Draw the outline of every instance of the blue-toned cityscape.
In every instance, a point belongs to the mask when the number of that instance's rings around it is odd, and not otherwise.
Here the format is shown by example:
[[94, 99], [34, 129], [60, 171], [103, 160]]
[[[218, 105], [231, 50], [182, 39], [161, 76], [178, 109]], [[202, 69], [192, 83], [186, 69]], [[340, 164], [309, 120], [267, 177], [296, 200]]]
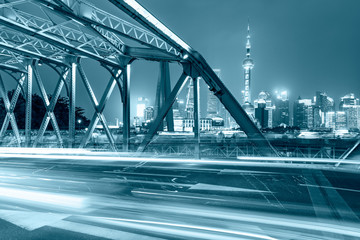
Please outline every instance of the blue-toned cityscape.
[[254, 0], [248, 1], [230, 0], [0, 0], [0, 240], [238, 240], [360, 240], [360, 69], [358, 65], [360, 49], [360, 1], [354, 0]]

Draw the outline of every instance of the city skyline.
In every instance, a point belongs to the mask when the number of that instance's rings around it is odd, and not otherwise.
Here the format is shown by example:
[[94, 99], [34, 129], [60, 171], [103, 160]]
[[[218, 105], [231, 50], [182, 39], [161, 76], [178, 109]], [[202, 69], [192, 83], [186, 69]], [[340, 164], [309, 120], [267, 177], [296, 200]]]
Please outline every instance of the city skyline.
[[[324, 91], [333, 97], [335, 101], [339, 102], [340, 97], [351, 92], [360, 95], [360, 70], [357, 66], [358, 53], [360, 53], [360, 34], [357, 30], [357, 24], [360, 20], [357, 11], [360, 7], [360, 2], [354, 1], [313, 1], [309, 0], [300, 2], [288, 1], [240, 1], [228, 0], [224, 5], [214, 0], [205, 0], [193, 1], [185, 0], [174, 8], [175, 2], [159, 0], [145, 1], [138, 1], [153, 14], [161, 16], [160, 20], [175, 33], [181, 36], [183, 40], [203, 54], [212, 68], [218, 68], [222, 70], [222, 80], [241, 104], [241, 89], [244, 89], [242, 63], [245, 53], [247, 19], [250, 19], [252, 38], [252, 56], [256, 61], [256, 66], [253, 71], [252, 82], [253, 96], [263, 90], [274, 94], [275, 90], [287, 90], [292, 101], [296, 100], [298, 96], [309, 97], [317, 90]], [[155, 98], [146, 94], [152, 87], [151, 83], [147, 84], [151, 78], [155, 82], [157, 78], [157, 71], [139, 73], [135, 70], [131, 80], [140, 88], [132, 95]], [[171, 70], [172, 86], [179, 75], [179, 71]], [[134, 70], [138, 69], [137, 64], [145, 67], [146, 63], [134, 61]], [[205, 95], [207, 90], [202, 83], [202, 89], [201, 96]], [[178, 19], [182, 17], [185, 12], [187, 17], [179, 23]], [[204, 102], [201, 108], [203, 112], [206, 108]], [[152, 70], [155, 65], [151, 63]]]

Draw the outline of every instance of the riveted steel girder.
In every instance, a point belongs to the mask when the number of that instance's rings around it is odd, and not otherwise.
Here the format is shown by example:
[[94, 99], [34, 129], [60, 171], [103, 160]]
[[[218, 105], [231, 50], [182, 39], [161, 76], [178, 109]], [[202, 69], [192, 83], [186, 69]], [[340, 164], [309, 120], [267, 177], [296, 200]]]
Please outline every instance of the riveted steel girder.
[[6, 18], [0, 15], [0, 24], [1, 24], [15, 30], [32, 37], [31, 38], [39, 39], [46, 43], [50, 44], [67, 52], [70, 54], [75, 54], [81, 56], [88, 57], [95, 60], [99, 61], [111, 66], [118, 66], [117, 59], [111, 60], [107, 57], [102, 57], [102, 56], [86, 50], [79, 48], [68, 42], [62, 41], [55, 37], [43, 32], [35, 30], [32, 28], [23, 25], [19, 23]]

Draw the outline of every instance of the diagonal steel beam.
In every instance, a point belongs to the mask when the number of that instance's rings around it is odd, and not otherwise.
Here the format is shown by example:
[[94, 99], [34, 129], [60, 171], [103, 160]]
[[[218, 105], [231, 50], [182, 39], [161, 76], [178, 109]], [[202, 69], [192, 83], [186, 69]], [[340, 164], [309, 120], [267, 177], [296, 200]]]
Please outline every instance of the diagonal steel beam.
[[[80, 145], [80, 148], [84, 148], [89, 141], [99, 121], [100, 121], [103, 126], [111, 147], [111, 148], [116, 151], [115, 142], [111, 133], [109, 129], [104, 115], [103, 114], [104, 109], [108, 100], [112, 93], [114, 88], [118, 81], [112, 76], [107, 85], [101, 99], [99, 104], [93, 91], [89, 81], [84, 71], [80, 62], [78, 62], [78, 70], [80, 74], [82, 80], [90, 98], [94, 108], [95, 112], [91, 120], [88, 130], [85, 135]], [[115, 76], [118, 78], [121, 73], [120, 69]]]
[[9, 122], [10, 121], [12, 129], [14, 133], [18, 146], [22, 145], [21, 144], [21, 141], [19, 132], [14, 113], [11, 110], [11, 104], [8, 97], [2, 77], [0, 76], [0, 93], [3, 99], [5, 104], [6, 116], [2, 127], [0, 132], [0, 136], [1, 138], [6, 130], [7, 130]]
[[60, 147], [63, 147], [63, 141], [61, 136], [60, 131], [54, 112], [53, 112], [57, 101], [59, 97], [64, 84], [65, 79], [66, 79], [69, 72], [69, 69], [65, 69], [64, 73], [60, 75], [58, 82], [56, 86], [50, 102], [49, 100], [44, 86], [37, 68], [34, 63], [33, 67], [34, 71], [34, 75], [41, 93], [42, 99], [46, 108], [46, 112], [42, 122], [36, 138], [33, 144], [33, 147], [35, 147], [43, 136], [48, 126], [50, 119], [54, 130]]
[[176, 99], [176, 98], [183, 88], [189, 78], [185, 73], [183, 73], [174, 87], [174, 88], [170, 94], [166, 101], [161, 108], [158, 115], [157, 116], [151, 125], [149, 131], [140, 145], [137, 151], [138, 152], [143, 152], [159, 128], [162, 122], [171, 108]]

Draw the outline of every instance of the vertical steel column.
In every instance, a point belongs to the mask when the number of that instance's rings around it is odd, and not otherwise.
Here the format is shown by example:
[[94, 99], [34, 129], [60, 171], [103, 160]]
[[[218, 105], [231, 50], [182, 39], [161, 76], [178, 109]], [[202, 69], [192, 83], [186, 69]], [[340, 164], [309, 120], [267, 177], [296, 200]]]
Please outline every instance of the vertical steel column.
[[26, 68], [27, 68], [27, 72], [26, 91], [26, 103], [25, 122], [25, 147], [30, 147], [31, 141], [31, 132], [32, 112], [32, 81], [33, 71], [32, 66], [30, 61], [29, 61]]
[[123, 77], [123, 151], [128, 151], [129, 149], [130, 128], [130, 74], [131, 68], [130, 64], [127, 64], [124, 70]]
[[194, 84], [193, 90], [194, 96], [194, 128], [195, 146], [195, 153], [196, 157], [200, 158], [200, 117], [199, 98], [199, 77], [195, 77], [193, 78]]
[[71, 74], [69, 88], [69, 140], [68, 147], [72, 148], [74, 146], [75, 140], [75, 127], [76, 121], [75, 117], [76, 108], [75, 103], [76, 105], [76, 73], [77, 65], [74, 61], [71, 64]]
[[[161, 61], [160, 63], [160, 67], [161, 81], [163, 89], [163, 103], [166, 102], [171, 92], [170, 72], [169, 71], [169, 62]], [[167, 127], [167, 131], [174, 131], [174, 125], [173, 112], [172, 107], [167, 114], [166, 119]]]
[[[162, 86], [163, 88], [161, 73], [161, 63], [160, 66], [160, 71], [158, 80], [157, 85], [156, 95], [155, 102], [155, 112], [154, 116], [156, 117], [159, 113], [161, 108], [161, 103], [162, 103], [161, 99], [162, 93]], [[162, 122], [159, 128], [159, 129], [163, 130], [163, 124]]]

